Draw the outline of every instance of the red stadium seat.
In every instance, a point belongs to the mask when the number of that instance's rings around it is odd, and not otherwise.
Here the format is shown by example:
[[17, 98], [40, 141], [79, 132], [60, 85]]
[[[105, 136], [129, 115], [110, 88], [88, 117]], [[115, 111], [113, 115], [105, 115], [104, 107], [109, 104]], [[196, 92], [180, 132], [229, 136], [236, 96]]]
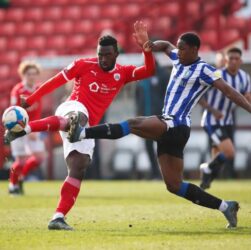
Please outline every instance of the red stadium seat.
[[8, 65], [4, 64], [0, 64], [0, 79], [4, 79], [10, 77], [10, 67]]
[[8, 48], [11, 50], [17, 51], [24, 50], [26, 49], [27, 41], [25, 37], [21, 37], [15, 36], [17, 37], [13, 37], [9, 42]]
[[177, 17], [179, 14], [179, 4], [175, 2], [169, 2], [165, 4], [163, 4], [163, 7], [162, 5], [160, 9], [161, 13], [161, 17], [162, 16]]
[[100, 15], [101, 10], [99, 6], [95, 5], [89, 5], [82, 8], [82, 19], [97, 19], [101, 16]]
[[12, 0], [11, 3], [12, 6], [22, 6], [22, 7], [26, 6], [30, 6], [30, 3], [31, 5], [33, 1], [31, 0]]
[[34, 34], [35, 26], [34, 22], [22, 22], [19, 24], [17, 24], [17, 29], [16, 34], [19, 35], [17, 34], [26, 35], [32, 35]]
[[35, 57], [40, 53], [36, 50], [27, 50], [21, 53], [20, 54], [20, 58], [33, 57]]
[[1, 24], [0, 33], [0, 35], [6, 36], [10, 35], [14, 35], [16, 30], [16, 26], [15, 23], [9, 22], [5, 22]]
[[171, 25], [171, 19], [168, 17], [161, 17], [159, 18], [158, 18], [154, 24], [153, 28], [154, 27], [155, 27], [161, 30], [166, 31], [168, 29], [170, 29]]
[[27, 10], [25, 12], [24, 18], [25, 20], [29, 20], [34, 22], [35, 21], [40, 21], [43, 17], [43, 12], [42, 8], [38, 7], [34, 7], [36, 8], [27, 8]]
[[92, 22], [89, 20], [81, 20], [77, 22], [74, 25], [74, 32], [77, 33], [81, 33], [79, 34], [85, 33], [87, 34], [93, 30], [93, 22]]
[[62, 17], [62, 8], [57, 6], [53, 7], [44, 8], [43, 19], [46, 20], [60, 20]]
[[6, 12], [5, 20], [8, 21], [14, 21], [18, 22], [23, 20], [24, 16], [25, 12], [24, 14], [24, 9], [22, 8], [9, 8]]
[[204, 23], [203, 26], [205, 30], [208, 29], [214, 29], [216, 27], [217, 23], [217, 21], [216, 16], [208, 16], [208, 17], [204, 19]]
[[55, 26], [55, 33], [60, 34], [66, 34], [64, 35], [72, 33], [74, 29], [74, 25], [72, 21], [68, 20], [62, 20], [61, 22], [57, 22]]
[[0, 58], [0, 63], [12, 64], [12, 65], [17, 63], [19, 56], [18, 58], [18, 53], [15, 51], [9, 51], [7, 52], [2, 54]]
[[120, 9], [122, 9], [118, 6], [120, 5], [111, 4], [113, 5], [107, 5], [103, 7], [101, 13], [102, 17], [107, 18], [115, 19], [119, 17], [120, 17]]
[[187, 6], [187, 14], [192, 16], [195, 17], [200, 15], [201, 13], [200, 9], [201, 5], [198, 1], [189, 1], [186, 6]]
[[237, 39], [239, 38], [239, 31], [235, 29], [227, 29], [229, 30], [224, 30], [222, 34], [222, 37], [223, 39], [226, 43], [227, 44], [231, 43]]
[[227, 28], [231, 28], [242, 29], [246, 27], [246, 20], [242, 18], [238, 18], [234, 17], [230, 16], [232, 17], [227, 18], [226, 22], [226, 26]]
[[35, 29], [34, 34], [38, 34], [49, 35], [54, 33], [54, 22], [48, 21], [43, 21], [39, 23], [36, 23], [36, 25]]
[[77, 20], [81, 19], [82, 15], [82, 7], [78, 6], [68, 6], [64, 8], [63, 13], [63, 17], [64, 19]]
[[103, 19], [102, 22], [95, 22], [94, 24], [94, 28], [95, 32], [99, 35], [103, 30], [107, 29], [111, 29], [113, 26], [113, 21], [110, 19]]
[[77, 49], [82, 48], [86, 47], [85, 46], [86, 39], [84, 35], [78, 34], [80, 35], [74, 35], [68, 38], [67, 41], [67, 47]]
[[128, 17], [132, 18], [133, 17], [140, 16], [140, 14], [141, 10], [139, 5], [137, 4], [127, 4], [126, 5], [125, 4], [121, 10], [122, 14], [122, 15], [124, 18], [128, 18]]
[[7, 47], [8, 41], [8, 39], [2, 36], [0, 38], [0, 51], [5, 51]]
[[49, 48], [56, 49], [60, 49], [65, 48], [65, 43], [66, 37], [62, 35], [58, 35], [50, 37], [47, 41], [47, 47]]
[[27, 40], [27, 47], [28, 49], [32, 49], [37, 50], [45, 48], [46, 44], [46, 38], [43, 36], [38, 36], [34, 37], [29, 38], [28, 42]]
[[202, 44], [206, 44], [212, 46], [214, 49], [217, 44], [218, 40], [218, 38], [217, 34], [215, 30], [205, 30], [207, 31], [202, 31], [200, 34], [200, 39], [201, 37]]
[[66, 5], [69, 4], [67, 5], [72, 5], [71, 2], [72, 1], [66, 0], [53, 0], [53, 4], [59, 6]]

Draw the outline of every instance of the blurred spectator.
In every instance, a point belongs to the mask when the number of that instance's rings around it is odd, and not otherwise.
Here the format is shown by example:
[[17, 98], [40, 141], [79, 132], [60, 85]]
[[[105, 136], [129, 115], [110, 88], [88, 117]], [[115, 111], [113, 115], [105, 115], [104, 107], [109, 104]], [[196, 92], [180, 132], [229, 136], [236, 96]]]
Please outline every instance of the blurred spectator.
[[[165, 67], [161, 67], [156, 61], [156, 73], [153, 77], [142, 80], [137, 86], [136, 93], [137, 111], [137, 115], [149, 116], [154, 115], [161, 115], [165, 93], [166, 86], [170, 75], [169, 70]], [[154, 141], [150, 140], [145, 140], [145, 144], [148, 156], [151, 164], [151, 168], [152, 172], [151, 178], [158, 179], [160, 178], [160, 174], [158, 164], [156, 159], [154, 145]]]
[[[15, 160], [11, 166], [9, 188], [9, 194], [23, 194], [22, 185], [23, 180], [27, 177], [29, 173], [38, 167], [42, 162], [45, 156], [45, 148], [44, 143], [41, 137], [40, 133], [33, 133], [17, 139], [11, 142], [11, 153]], [[23, 61], [19, 66], [18, 71], [22, 81], [14, 86], [11, 92], [11, 105], [16, 105], [21, 106], [21, 96], [29, 96], [35, 91], [38, 77], [40, 73], [40, 67], [35, 63], [31, 61]], [[32, 121], [41, 117], [41, 102], [37, 101], [32, 107], [27, 108], [27, 112], [29, 116], [29, 120]]]
[[220, 51], [216, 53], [215, 60], [215, 67], [219, 69], [224, 67], [226, 62], [225, 53], [222, 51]]

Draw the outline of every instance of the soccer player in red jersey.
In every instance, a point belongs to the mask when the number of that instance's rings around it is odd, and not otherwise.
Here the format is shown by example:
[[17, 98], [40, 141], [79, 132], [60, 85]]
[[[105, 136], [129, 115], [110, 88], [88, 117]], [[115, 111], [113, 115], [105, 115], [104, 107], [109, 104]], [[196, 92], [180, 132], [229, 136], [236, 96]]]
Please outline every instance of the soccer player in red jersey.
[[[11, 142], [11, 150], [12, 154], [15, 159], [11, 167], [9, 185], [9, 194], [23, 194], [22, 185], [22, 181], [28, 174], [32, 170], [39, 166], [44, 156], [44, 151], [45, 149], [44, 144], [37, 133], [33, 133], [28, 135]], [[20, 96], [29, 96], [35, 91], [36, 87], [36, 81], [39, 74], [40, 70], [39, 66], [33, 62], [25, 61], [20, 64], [18, 71], [21, 77], [22, 81], [14, 86], [11, 92], [11, 105], [21, 105], [21, 100]], [[34, 105], [26, 109], [31, 121], [41, 118], [41, 102], [39, 101], [34, 103]]]
[[70, 80], [75, 78], [75, 83], [71, 94], [67, 101], [63, 103], [57, 108], [55, 116], [48, 117], [44, 119], [30, 122], [23, 133], [9, 133], [7, 137], [11, 140], [23, 134], [40, 131], [55, 131], [60, 130], [61, 136], [63, 141], [64, 153], [68, 169], [68, 175], [61, 189], [61, 196], [56, 211], [48, 225], [48, 229], [61, 230], [73, 230], [65, 221], [65, 216], [73, 206], [79, 193], [82, 179], [85, 171], [89, 164], [92, 157], [94, 146], [94, 140], [85, 140], [74, 143], [70, 143], [67, 138], [67, 133], [71, 116], [74, 114], [83, 126], [88, 125], [97, 125], [108, 107], [124, 85], [130, 82], [146, 78], [154, 74], [155, 63], [152, 53], [148, 48], [144, 49], [144, 45], [148, 40], [148, 36], [146, 26], [141, 22], [136, 22], [134, 26], [136, 42], [142, 47], [145, 61], [145, 65], [138, 67], [131, 65], [123, 66], [116, 63], [118, 52], [118, 48], [116, 39], [110, 36], [104, 36], [99, 39], [98, 43], [97, 52], [98, 56], [96, 58], [80, 59], [75, 61], [55, 76], [46, 82], [36, 91], [26, 99], [23, 99], [23, 106], [30, 106], [37, 100]]

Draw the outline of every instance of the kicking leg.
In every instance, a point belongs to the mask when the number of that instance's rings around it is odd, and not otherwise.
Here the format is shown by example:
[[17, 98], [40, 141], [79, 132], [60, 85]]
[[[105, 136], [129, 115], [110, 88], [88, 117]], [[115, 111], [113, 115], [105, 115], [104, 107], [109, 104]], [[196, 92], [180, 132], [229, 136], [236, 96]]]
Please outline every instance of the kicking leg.
[[166, 154], [162, 154], [158, 157], [161, 169], [161, 170], [167, 189], [172, 193], [179, 196], [191, 201], [196, 204], [202, 206], [213, 209], [217, 209], [223, 212], [224, 216], [225, 216], [229, 223], [227, 227], [237, 227], [237, 213], [239, 206], [237, 202], [233, 201], [225, 201], [218, 198], [207, 193], [194, 184], [182, 181], [183, 165], [183, 159], [179, 158]]
[[161, 121], [157, 116], [152, 116], [150, 117], [140, 117], [132, 119], [120, 123], [114, 124], [102, 124], [97, 126], [85, 128], [80, 125], [76, 122], [72, 121], [70, 126], [69, 137], [70, 142], [75, 142], [85, 138], [106, 139], [117, 139], [125, 136], [131, 133], [147, 139], [157, 140], [167, 130], [167, 126], [165, 122]]

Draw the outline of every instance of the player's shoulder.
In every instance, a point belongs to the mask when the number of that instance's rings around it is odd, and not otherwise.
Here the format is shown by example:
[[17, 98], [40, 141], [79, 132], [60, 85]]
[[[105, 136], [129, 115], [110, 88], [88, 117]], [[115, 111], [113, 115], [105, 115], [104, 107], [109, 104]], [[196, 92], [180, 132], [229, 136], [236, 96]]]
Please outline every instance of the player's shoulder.
[[133, 69], [137, 67], [134, 65], [126, 64], [128, 65], [123, 65], [116, 63], [115, 68], [117, 71], [125, 71], [129, 69]]
[[239, 69], [238, 72], [242, 75], [248, 76], [250, 74], [248, 72], [242, 69]]
[[90, 58], [82, 58], [75, 60], [78, 61], [80, 63], [86, 64], [89, 65], [87, 64], [92, 65], [97, 65], [98, 64], [98, 60], [97, 57], [92, 57]]
[[22, 90], [24, 88], [24, 84], [22, 82], [18, 82], [20, 83], [15, 84], [12, 89], [12, 92], [16, 92]]
[[98, 62], [97, 58], [93, 57], [94, 58], [80, 58], [76, 59], [73, 63], [75, 66], [79, 66], [86, 65], [84, 66], [91, 65], [97, 65], [98, 63]]

